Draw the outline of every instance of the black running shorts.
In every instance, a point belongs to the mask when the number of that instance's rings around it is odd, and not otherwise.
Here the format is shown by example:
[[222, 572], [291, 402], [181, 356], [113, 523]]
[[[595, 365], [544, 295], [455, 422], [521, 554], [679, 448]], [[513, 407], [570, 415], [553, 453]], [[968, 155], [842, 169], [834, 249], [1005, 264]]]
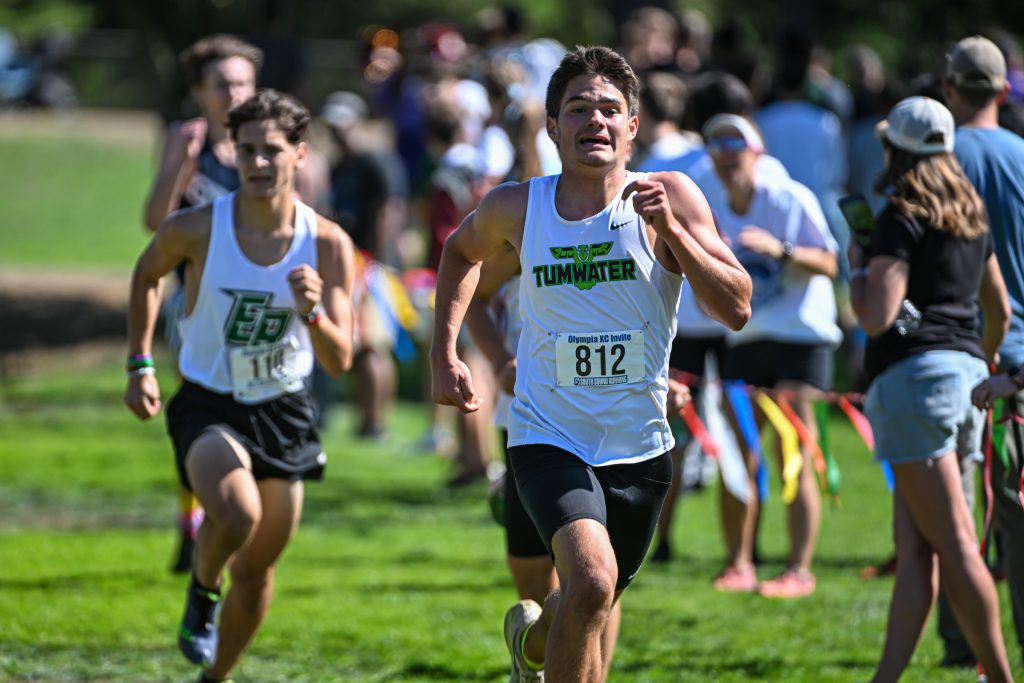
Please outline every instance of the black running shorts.
[[520, 499], [554, 560], [551, 544], [554, 534], [565, 525], [580, 519], [593, 519], [607, 528], [618, 566], [617, 591], [626, 588], [640, 569], [654, 534], [664, 498], [671, 482], [672, 470], [671, 456], [667, 452], [648, 460], [637, 463], [593, 467], [567, 451], [551, 445], [540, 444], [509, 447], [509, 461], [517, 480]]
[[737, 345], [726, 350], [722, 368], [722, 379], [741, 380], [751, 385], [771, 388], [784, 381], [799, 382], [827, 392], [832, 387], [833, 351], [829, 344], [803, 344], [762, 340]]
[[508, 555], [519, 558], [528, 558], [549, 556], [549, 552], [536, 527], [523, 505], [519, 495], [515, 473], [509, 462], [507, 442], [507, 431], [502, 430], [501, 435], [503, 449], [505, 457], [506, 471], [504, 479], [504, 525], [506, 532], [506, 546]]
[[293, 393], [262, 403], [250, 405], [239, 403], [230, 395], [217, 393], [185, 380], [179, 390], [166, 407], [167, 430], [173, 442], [178, 473], [182, 485], [192, 491], [185, 468], [185, 458], [193, 442], [211, 427], [225, 426], [230, 428], [251, 457], [253, 477], [257, 480], [275, 478], [291, 480], [322, 479], [326, 460], [316, 428], [314, 403], [306, 390]]
[[669, 367], [699, 378], [705, 374], [705, 365], [706, 355], [709, 351], [713, 354], [719, 372], [721, 372], [723, 356], [726, 348], [725, 336], [696, 337], [677, 336], [673, 341], [670, 354]]

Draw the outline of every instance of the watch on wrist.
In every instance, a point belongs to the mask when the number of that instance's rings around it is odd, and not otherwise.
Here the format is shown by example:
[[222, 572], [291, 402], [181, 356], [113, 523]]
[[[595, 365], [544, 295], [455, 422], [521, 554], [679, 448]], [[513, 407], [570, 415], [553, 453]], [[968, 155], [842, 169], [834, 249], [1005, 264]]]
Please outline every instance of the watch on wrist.
[[781, 260], [786, 261], [792, 258], [794, 253], [795, 247], [793, 243], [787, 240], [788, 241], [782, 241], [781, 246], [782, 249]]
[[309, 312], [303, 315], [304, 322], [309, 326], [314, 326], [319, 323], [323, 315], [323, 309], [320, 303], [318, 302], [311, 308]]

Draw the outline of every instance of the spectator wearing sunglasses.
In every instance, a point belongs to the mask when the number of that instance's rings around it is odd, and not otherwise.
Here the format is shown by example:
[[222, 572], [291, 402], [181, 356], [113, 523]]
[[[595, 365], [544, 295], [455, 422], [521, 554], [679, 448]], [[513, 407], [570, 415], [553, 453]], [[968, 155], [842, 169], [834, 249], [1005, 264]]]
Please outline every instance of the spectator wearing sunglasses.
[[[751, 122], [737, 115], [723, 114], [710, 118], [702, 129], [714, 169], [726, 191], [708, 197], [722, 234], [753, 280], [752, 317], [743, 330], [728, 333], [722, 371], [723, 378], [784, 393], [816, 440], [812, 399], [831, 387], [833, 352], [842, 336], [836, 322], [836, 304], [831, 281], [838, 273], [838, 247], [812, 191], [792, 179], [767, 179], [755, 169], [765, 147], [762, 138]], [[820, 519], [820, 503], [809, 452], [804, 449], [796, 498], [787, 508], [790, 549], [785, 570], [776, 578], [759, 584], [752, 558], [759, 503], [755, 478], [758, 465], [758, 454], [749, 448], [745, 454], [749, 473], [747, 501], [742, 501], [723, 489], [721, 496], [722, 516], [728, 552], [727, 566], [713, 583], [719, 591], [741, 592], [756, 591], [769, 598], [800, 598], [815, 591], [815, 579], [810, 570]], [[759, 428], [765, 423], [765, 415], [755, 412]], [[781, 472], [781, 452], [777, 462]]]

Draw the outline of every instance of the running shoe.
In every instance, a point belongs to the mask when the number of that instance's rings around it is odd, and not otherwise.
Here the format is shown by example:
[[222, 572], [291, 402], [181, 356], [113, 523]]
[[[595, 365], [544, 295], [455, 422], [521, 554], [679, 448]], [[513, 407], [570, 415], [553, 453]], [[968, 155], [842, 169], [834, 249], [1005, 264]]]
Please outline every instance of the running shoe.
[[733, 566], [728, 566], [713, 580], [713, 586], [716, 591], [723, 592], [752, 592], [756, 591], [758, 587], [758, 583], [755, 569], [752, 566], [745, 569], [739, 569]]
[[523, 650], [523, 637], [527, 629], [539, 619], [542, 609], [538, 603], [532, 600], [527, 599], [520, 601], [511, 607], [505, 615], [504, 624], [504, 638], [511, 657], [511, 672], [508, 683], [535, 683], [544, 681], [544, 672], [533, 669], [527, 664]]
[[807, 571], [794, 568], [789, 568], [778, 577], [760, 584], [758, 591], [762, 596], [769, 598], [792, 599], [806, 597], [815, 591], [816, 583], [814, 575]]
[[178, 636], [178, 645], [185, 658], [196, 664], [207, 665], [213, 661], [217, 647], [218, 635], [216, 623], [220, 601], [220, 594], [200, 588], [193, 577], [188, 587], [186, 606]]

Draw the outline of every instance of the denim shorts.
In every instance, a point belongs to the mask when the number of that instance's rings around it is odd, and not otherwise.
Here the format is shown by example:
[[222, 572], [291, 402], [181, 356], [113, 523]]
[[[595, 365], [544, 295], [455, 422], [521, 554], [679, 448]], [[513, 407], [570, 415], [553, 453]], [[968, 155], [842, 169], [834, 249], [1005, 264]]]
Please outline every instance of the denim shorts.
[[870, 385], [865, 402], [865, 413], [871, 423], [875, 440], [875, 460], [896, 463], [920, 461], [939, 457], [954, 450], [959, 458], [983, 459], [980, 449], [985, 420], [984, 412], [971, 405], [970, 390], [989, 375], [985, 361], [963, 352], [951, 351], [930, 351], [911, 356], [887, 368]]

